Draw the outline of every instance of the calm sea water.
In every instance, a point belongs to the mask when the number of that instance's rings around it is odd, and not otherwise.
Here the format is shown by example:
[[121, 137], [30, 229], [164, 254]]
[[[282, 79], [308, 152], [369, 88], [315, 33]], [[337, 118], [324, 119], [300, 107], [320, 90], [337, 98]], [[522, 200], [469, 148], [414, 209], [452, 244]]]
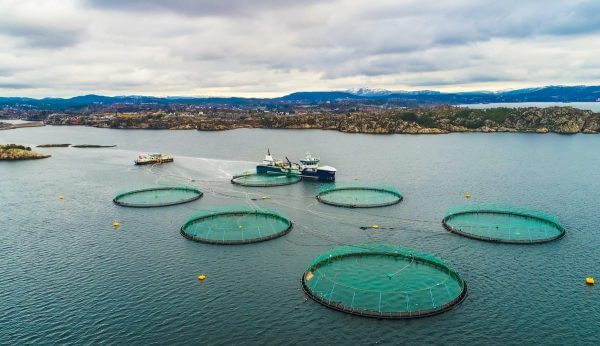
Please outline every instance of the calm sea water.
[[[33, 145], [47, 143], [116, 144], [117, 148], [97, 149], [55, 148], [38, 150], [54, 156], [44, 160], [0, 163], [0, 279], [0, 344], [48, 343], [187, 344], [400, 344], [597, 344], [600, 321], [600, 286], [588, 287], [583, 283], [588, 274], [600, 279], [599, 249], [600, 135], [510, 134], [454, 134], [433, 136], [344, 134], [332, 131], [247, 129], [223, 132], [114, 130], [79, 127], [44, 127], [1, 131], [0, 142]], [[340, 244], [383, 242], [418, 248], [441, 257], [454, 267], [469, 284], [469, 295], [463, 303], [448, 313], [417, 320], [381, 320], [356, 317], [328, 309], [306, 298], [299, 283], [302, 273], [316, 256]], [[313, 198], [320, 185], [304, 182], [289, 186], [264, 189], [234, 186], [228, 182], [232, 174], [251, 168], [269, 149], [277, 157], [301, 158], [306, 150], [321, 156], [322, 162], [338, 168], [338, 180], [376, 182], [397, 186], [406, 198], [398, 205], [372, 210], [349, 210], [320, 204]], [[466, 202], [464, 195], [468, 190], [473, 196], [470, 202], [507, 203], [539, 209], [556, 215], [568, 231], [565, 238], [548, 244], [527, 246], [495, 244], [468, 239], [445, 231], [439, 222], [447, 208]], [[198, 209], [252, 203], [277, 210], [290, 217], [296, 225], [288, 235], [268, 242], [241, 246], [219, 246], [196, 243], [183, 238], [178, 231], [185, 218]], [[190, 177], [206, 194], [201, 200], [185, 205], [153, 209], [121, 208], [110, 202], [115, 192], [123, 187], [160, 182], [186, 182]], [[175, 163], [153, 168], [133, 166], [132, 161], [141, 152], [169, 152], [175, 156]], [[359, 229], [377, 223], [381, 230]], [[251, 197], [270, 196], [269, 200], [251, 201]], [[118, 230], [111, 227], [115, 218], [122, 224]], [[207, 281], [199, 282], [195, 276], [204, 273]]]

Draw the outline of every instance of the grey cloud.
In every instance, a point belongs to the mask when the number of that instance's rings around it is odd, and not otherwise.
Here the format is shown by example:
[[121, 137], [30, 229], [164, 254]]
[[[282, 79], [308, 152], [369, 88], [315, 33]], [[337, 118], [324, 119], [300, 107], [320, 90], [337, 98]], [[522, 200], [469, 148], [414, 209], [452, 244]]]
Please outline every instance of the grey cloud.
[[0, 47], [5, 41], [2, 37], [18, 41], [21, 46], [48, 49], [69, 47], [77, 44], [82, 38], [89, 21], [84, 21], [85, 14], [69, 6], [69, 2], [50, 2], [35, 0], [10, 1], [0, 0], [0, 12], [2, 16], [0, 23]]
[[[19, 14], [0, 21], [0, 57], [2, 73], [12, 81], [30, 85], [32, 94], [61, 89], [65, 92], [115, 90], [121, 93], [134, 93], [194, 95], [216, 92], [231, 94], [279, 91], [342, 89], [358, 86], [380, 87], [393, 89], [460, 85], [465, 88], [475, 84], [508, 87], [514, 83], [537, 85], [546, 83], [599, 82], [598, 64], [600, 51], [593, 43], [599, 40], [600, 2], [585, 1], [447, 0], [432, 1], [414, 0], [382, 0], [367, 2], [361, 0], [301, 1], [282, 0], [232, 1], [165, 1], [72, 0], [60, 3], [65, 6], [50, 13], [27, 6]], [[6, 4], [17, 4], [0, 0], [0, 12], [8, 11]]]
[[419, 87], [439, 86], [458, 85], [480, 83], [494, 82], [505, 81], [511, 81], [514, 79], [506, 76], [503, 77], [495, 75], [484, 74], [480, 74], [468, 75], [458, 78], [427, 78], [409, 79], [410, 84]]
[[36, 86], [32, 84], [22, 83], [2, 82], [0, 82], [0, 89], [29, 89], [36, 88]]
[[82, 36], [80, 32], [76, 30], [40, 27], [23, 25], [4, 25], [0, 24], [0, 34], [15, 37], [23, 41], [26, 45], [41, 48], [62, 48], [72, 46], [76, 44], [80, 41]]
[[100, 8], [133, 11], [170, 11], [185, 15], [206, 16], [211, 16], [216, 15], [225, 16], [243, 14], [256, 14], [265, 9], [281, 8], [301, 6], [305, 4], [317, 2], [318, 0], [307, 1], [289, 0], [254, 0], [250, 1], [242, 0], [158, 0], [86, 0], [93, 6]]

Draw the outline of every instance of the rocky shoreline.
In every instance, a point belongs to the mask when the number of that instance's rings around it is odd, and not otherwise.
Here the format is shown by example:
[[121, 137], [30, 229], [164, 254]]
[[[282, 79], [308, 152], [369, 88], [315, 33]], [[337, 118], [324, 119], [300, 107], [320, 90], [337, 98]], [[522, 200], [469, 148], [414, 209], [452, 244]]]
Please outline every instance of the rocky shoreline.
[[10, 144], [6, 145], [0, 145], [0, 161], [30, 160], [49, 158], [52, 155], [46, 155], [36, 152], [32, 151], [30, 147], [23, 146], [14, 144]]
[[4, 122], [0, 122], [0, 130], [7, 130], [20, 128], [37, 127], [42, 127], [46, 125], [41, 121], [34, 121], [32, 122], [28, 122], [24, 123], [14, 124]]
[[245, 128], [288, 129], [316, 129], [333, 130], [350, 133], [395, 134], [441, 134], [457, 132], [513, 132], [570, 134], [581, 133], [600, 133], [600, 114], [570, 107], [532, 108], [507, 108], [473, 109], [449, 106], [436, 107], [407, 109], [369, 109], [338, 113], [332, 111], [312, 110], [287, 114], [252, 111], [237, 111], [223, 114], [195, 115], [172, 113], [141, 113], [122, 115], [114, 115], [101, 114], [77, 117], [69, 116], [53, 116], [46, 120], [46, 124], [55, 125], [83, 125], [104, 128], [131, 129], [196, 129], [202, 131], [218, 131]]

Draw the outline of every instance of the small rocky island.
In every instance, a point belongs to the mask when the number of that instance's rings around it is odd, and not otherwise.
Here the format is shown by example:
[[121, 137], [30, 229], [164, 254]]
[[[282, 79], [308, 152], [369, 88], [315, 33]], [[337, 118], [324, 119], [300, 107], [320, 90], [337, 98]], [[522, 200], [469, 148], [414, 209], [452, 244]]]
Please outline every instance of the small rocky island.
[[112, 148], [117, 146], [115, 145], [104, 145], [86, 144], [82, 144], [80, 145], [71, 145], [71, 147], [76, 148]]
[[290, 129], [321, 129], [352, 133], [393, 134], [440, 134], [456, 132], [521, 132], [570, 134], [581, 133], [600, 133], [600, 114], [570, 107], [531, 108], [506, 108], [474, 109], [452, 106], [443, 106], [387, 109], [370, 106], [342, 109], [320, 106], [312, 108], [294, 108], [284, 112], [259, 109], [225, 108], [211, 108], [210, 110], [193, 112], [189, 110], [161, 111], [140, 111], [128, 113], [93, 113], [84, 115], [70, 114], [53, 114], [44, 121], [50, 125], [81, 125], [105, 128], [132, 129], [196, 129], [202, 131], [217, 131], [244, 128]]
[[24, 160], [41, 159], [51, 157], [51, 155], [45, 155], [34, 151], [29, 147], [13, 144], [8, 144], [6, 145], [0, 145], [0, 161]]
[[68, 147], [72, 144], [40, 144], [42, 145], [38, 145], [35, 147], [44, 148], [59, 148]]

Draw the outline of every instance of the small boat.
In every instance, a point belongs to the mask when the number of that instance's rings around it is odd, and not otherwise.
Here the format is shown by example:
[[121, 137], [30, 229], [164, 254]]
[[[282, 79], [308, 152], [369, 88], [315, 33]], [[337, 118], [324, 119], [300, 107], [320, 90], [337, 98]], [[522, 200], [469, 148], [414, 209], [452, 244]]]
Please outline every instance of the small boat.
[[164, 163], [173, 162], [174, 161], [173, 157], [167, 154], [159, 153], [154, 153], [152, 154], [143, 154], [139, 155], [137, 159], [133, 161], [137, 165], [160, 164]]

